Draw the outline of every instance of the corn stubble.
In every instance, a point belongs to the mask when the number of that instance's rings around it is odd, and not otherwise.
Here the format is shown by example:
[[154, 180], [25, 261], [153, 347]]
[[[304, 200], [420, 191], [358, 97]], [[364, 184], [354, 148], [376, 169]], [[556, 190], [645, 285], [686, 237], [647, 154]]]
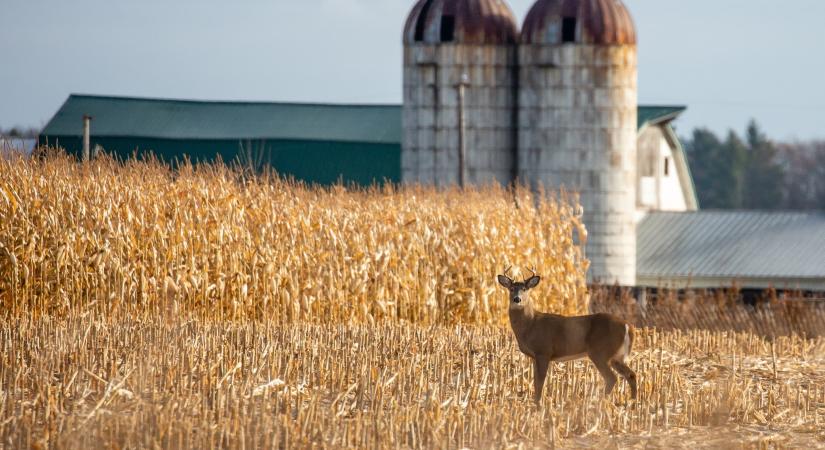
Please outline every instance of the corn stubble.
[[499, 448], [509, 445], [583, 445], [610, 438], [628, 444], [686, 445], [692, 439], [701, 444], [725, 432], [737, 435], [724, 443], [770, 442], [803, 449], [824, 443], [825, 385], [823, 378], [823, 342], [782, 336], [772, 343], [752, 334], [640, 331], [631, 365], [641, 379], [638, 403], [628, 402], [628, 386], [622, 382], [609, 402], [603, 399], [599, 374], [585, 362], [557, 364], [551, 369], [542, 410], [532, 407], [532, 369], [527, 359], [519, 354], [508, 331], [500, 327], [454, 325], [429, 328], [408, 324], [352, 325], [278, 324], [248, 321], [213, 323], [203, 321], [91, 320], [78, 318], [3, 320], [0, 413], [0, 441], [9, 448], [54, 447], [175, 448], [299, 448], [308, 447]]
[[643, 445], [688, 446], [703, 444], [811, 447], [825, 443], [825, 340], [790, 335], [768, 339], [751, 332], [638, 330], [631, 365], [641, 379], [639, 401], [630, 403], [624, 382], [609, 401], [602, 400], [600, 377], [589, 363], [555, 364], [548, 379], [543, 410], [531, 406], [532, 371], [504, 324], [507, 304], [494, 285], [494, 274], [509, 265], [536, 268], [545, 278], [539, 309], [569, 314], [580, 312], [585, 304], [584, 264], [572, 235], [581, 229], [572, 203], [535, 199], [527, 191], [490, 188], [465, 192], [418, 189], [318, 189], [274, 179], [251, 178], [222, 166], [190, 167], [173, 172], [155, 163], [101, 161], [81, 166], [55, 155], [43, 161], [0, 160], [0, 384], [0, 448], [222, 448], [382, 447], [423, 448]]

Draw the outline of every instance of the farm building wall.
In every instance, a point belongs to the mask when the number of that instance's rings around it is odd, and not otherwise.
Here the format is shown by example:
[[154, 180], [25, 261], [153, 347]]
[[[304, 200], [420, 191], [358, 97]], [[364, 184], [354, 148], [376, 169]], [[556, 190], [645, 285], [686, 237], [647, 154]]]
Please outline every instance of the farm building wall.
[[681, 174], [677, 171], [676, 154], [665, 133], [665, 125], [647, 127], [640, 132], [638, 139], [638, 184], [637, 207], [641, 212], [650, 211], [685, 211], [689, 210], [687, 194], [682, 187], [685, 181], [680, 179]]
[[[245, 161], [241, 154], [241, 147], [264, 152], [262, 163], [267, 163], [282, 176], [291, 177], [299, 181], [329, 185], [341, 182], [346, 184], [353, 183], [364, 186], [389, 182], [395, 183], [400, 182], [400, 144], [289, 140], [182, 140], [122, 137], [102, 137], [91, 135], [92, 147], [99, 145], [108, 153], [120, 159], [128, 159], [134, 155], [143, 156], [153, 154], [163, 161], [173, 163], [186, 155], [192, 162], [213, 162], [219, 158], [226, 163]], [[82, 145], [81, 138], [76, 136], [41, 136], [41, 142], [64, 148], [69, 154], [80, 155]]]

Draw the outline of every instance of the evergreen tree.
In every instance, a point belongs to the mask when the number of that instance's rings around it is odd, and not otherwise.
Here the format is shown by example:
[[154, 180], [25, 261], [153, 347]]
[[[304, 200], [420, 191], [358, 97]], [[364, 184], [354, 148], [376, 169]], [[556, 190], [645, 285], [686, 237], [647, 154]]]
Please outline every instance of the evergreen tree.
[[720, 165], [720, 173], [723, 178], [720, 181], [720, 189], [724, 204], [723, 208], [732, 209], [739, 209], [743, 208], [744, 200], [745, 174], [747, 158], [747, 146], [733, 130], [730, 130], [721, 150], [718, 160]]
[[744, 178], [743, 207], [750, 209], [777, 209], [782, 207], [782, 188], [785, 173], [783, 167], [777, 162], [777, 148], [774, 143], [768, 140], [755, 121], [751, 120], [746, 130], [747, 148], [747, 154]]
[[694, 130], [692, 138], [684, 141], [699, 200], [700, 206], [704, 209], [728, 209], [742, 207], [742, 195], [744, 162], [746, 147], [736, 134], [731, 131], [723, 143], [712, 131], [703, 128]]
[[721, 144], [715, 134], [711, 131], [705, 128], [697, 128], [692, 132], [692, 137], [687, 139], [683, 138], [684, 145], [687, 157], [690, 167], [699, 202], [702, 208], [708, 208], [712, 209], [720, 207], [716, 194], [712, 187], [714, 176], [715, 178], [715, 169], [712, 162], [713, 156], [718, 150]]

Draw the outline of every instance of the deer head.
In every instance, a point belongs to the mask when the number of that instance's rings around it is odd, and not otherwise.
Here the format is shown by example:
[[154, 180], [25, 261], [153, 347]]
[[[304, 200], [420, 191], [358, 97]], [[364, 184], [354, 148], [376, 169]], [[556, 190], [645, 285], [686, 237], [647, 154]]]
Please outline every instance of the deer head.
[[531, 277], [520, 282], [516, 282], [507, 275], [508, 268], [504, 273], [504, 275], [498, 275], [498, 281], [504, 288], [508, 289], [511, 306], [528, 304], [529, 300], [529, 291], [536, 287], [542, 279], [534, 273]]

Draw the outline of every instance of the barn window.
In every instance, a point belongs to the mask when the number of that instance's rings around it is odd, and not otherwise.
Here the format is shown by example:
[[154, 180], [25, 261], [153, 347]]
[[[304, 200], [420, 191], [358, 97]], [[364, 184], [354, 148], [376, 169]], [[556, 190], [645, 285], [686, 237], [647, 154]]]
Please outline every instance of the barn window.
[[576, 18], [570, 17], [565, 17], [562, 21], [562, 42], [566, 43], [575, 42], [576, 38], [576, 26], [577, 22]]
[[420, 42], [424, 40], [424, 35], [427, 22], [428, 16], [429, 11], [434, 0], [428, 0], [422, 8], [420, 13], [416, 24], [415, 31], [414, 39], [416, 42]]
[[455, 28], [455, 16], [446, 15], [442, 17], [440, 33], [440, 42], [451, 42], [454, 40]]
[[665, 157], [664, 164], [664, 174], [665, 176], [669, 176], [670, 170], [670, 159], [669, 157]]

